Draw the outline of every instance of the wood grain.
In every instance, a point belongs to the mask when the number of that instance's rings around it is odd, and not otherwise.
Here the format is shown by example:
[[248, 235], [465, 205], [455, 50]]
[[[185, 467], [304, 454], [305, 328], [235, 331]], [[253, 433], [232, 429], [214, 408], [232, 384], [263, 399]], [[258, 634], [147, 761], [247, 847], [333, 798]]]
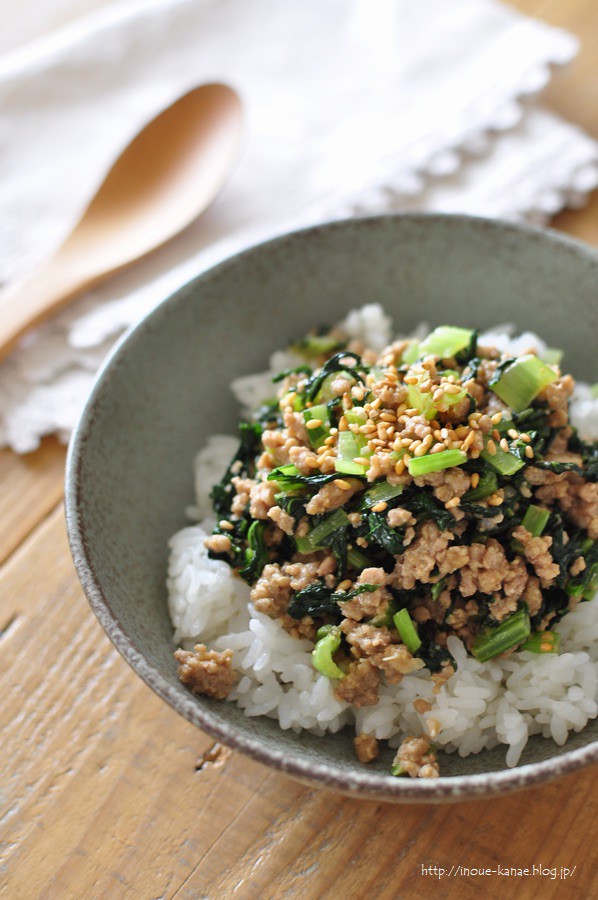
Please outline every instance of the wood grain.
[[[0, 451], [0, 693], [0, 896], [8, 898], [144, 898], [260, 898], [450, 898], [454, 897], [583, 898], [598, 896], [597, 853], [592, 837], [598, 809], [594, 770], [587, 770], [536, 789], [497, 800], [444, 807], [396, 807], [352, 799], [304, 787], [220, 746], [176, 715], [141, 682], [112, 647], [90, 611], [74, 573], [66, 541], [61, 502], [64, 448], [49, 438], [36, 453], [22, 458]], [[511, 0], [514, 7], [576, 32], [583, 40], [579, 59], [555, 78], [548, 95], [553, 107], [598, 137], [595, 73], [598, 66], [598, 5], [590, 0]], [[577, 868], [571, 879], [444, 876], [422, 875], [422, 866], [442, 867], [557, 867]], [[596, 194], [584, 211], [562, 213], [553, 225], [598, 246], [598, 198]]]
[[[62, 898], [78, 897], [85, 888], [93, 897], [333, 897], [450, 897], [449, 883], [422, 874], [422, 866], [548, 867], [581, 866], [573, 882], [530, 878], [517, 885], [519, 897], [583, 897], [593, 878], [597, 861], [595, 848], [580, 854], [577, 821], [592, 821], [598, 811], [591, 770], [537, 789], [490, 802], [479, 801], [450, 807], [393, 807], [309, 789], [221, 747], [210, 754], [213, 742], [180, 718], [146, 688], [113, 649], [90, 612], [73, 575], [61, 510], [58, 506], [2, 569], [0, 602], [15, 618], [9, 637], [3, 640], [0, 691], [13, 699], [1, 709], [3, 810], [0, 825], [3, 843], [0, 858], [7, 896]], [[499, 879], [487, 878], [482, 888], [488, 897], [505, 896]], [[459, 879], [459, 894], [473, 897], [481, 886], [474, 879]], [[558, 810], [558, 828], [546, 829], [545, 823], [554, 821]], [[30, 559], [37, 560], [36, 575], [31, 572]]]

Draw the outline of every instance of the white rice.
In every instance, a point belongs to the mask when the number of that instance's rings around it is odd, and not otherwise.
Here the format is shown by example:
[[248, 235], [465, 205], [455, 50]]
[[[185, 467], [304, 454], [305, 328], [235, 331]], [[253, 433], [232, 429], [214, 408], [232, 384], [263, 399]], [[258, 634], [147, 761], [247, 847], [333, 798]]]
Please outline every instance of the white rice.
[[[554, 628], [561, 634], [561, 654], [538, 655], [524, 652], [482, 664], [468, 655], [460, 639], [450, 637], [447, 645], [456, 662], [456, 672], [436, 695], [427, 669], [404, 678], [397, 686], [381, 686], [378, 705], [356, 710], [335, 698], [331, 681], [313, 668], [311, 661], [312, 642], [291, 637], [277, 621], [255, 611], [249, 600], [249, 587], [222, 561], [210, 560], [203, 542], [214, 526], [209, 495], [210, 487], [221, 478], [237, 446], [236, 438], [214, 436], [197, 456], [195, 467], [196, 505], [187, 512], [200, 523], [177, 532], [170, 541], [170, 559], [167, 586], [175, 641], [189, 647], [200, 640], [217, 649], [231, 648], [239, 679], [229, 698], [243, 709], [247, 716], [265, 715], [279, 720], [281, 728], [325, 734], [354, 722], [357, 732], [367, 732], [397, 747], [406, 733], [431, 733], [435, 744], [463, 756], [501, 744], [507, 745], [506, 764], [515, 767], [530, 736], [539, 733], [563, 746], [570, 731], [579, 731], [598, 714], [598, 598], [580, 604]], [[359, 337], [378, 350], [391, 339], [391, 323], [379, 306], [371, 304], [349, 314], [343, 325], [352, 337]], [[253, 407], [272, 395], [271, 375], [301, 361], [284, 351], [272, 356], [269, 372], [236, 380], [231, 386], [243, 407]], [[571, 406], [571, 420], [586, 438], [598, 438], [598, 403], [587, 386], [578, 384]], [[505, 326], [480, 336], [480, 342], [517, 354], [535, 346], [540, 353], [546, 346], [531, 332], [512, 338], [512, 328]], [[433, 707], [421, 715], [412, 706], [416, 699], [426, 699]]]

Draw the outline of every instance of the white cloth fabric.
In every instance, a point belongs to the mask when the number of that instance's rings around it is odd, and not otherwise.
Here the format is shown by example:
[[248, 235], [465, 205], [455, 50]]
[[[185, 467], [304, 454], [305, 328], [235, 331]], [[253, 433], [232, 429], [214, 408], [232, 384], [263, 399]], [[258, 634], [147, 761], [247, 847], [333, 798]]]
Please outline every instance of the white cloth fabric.
[[577, 49], [572, 36], [523, 17], [493, 0], [308, 0], [293, 4], [270, 0], [129, 0], [97, 6], [91, 14], [9, 53], [0, 64], [0, 271], [5, 281], [16, 280], [59, 245], [96, 189], [112, 160], [143, 123], [182, 93], [199, 83], [222, 80], [239, 90], [246, 112], [246, 146], [233, 178], [213, 208], [173, 244], [92, 292], [37, 331], [0, 368], [0, 441], [23, 453], [35, 447], [41, 435], [56, 430], [65, 438], [73, 426], [100, 360], [119, 333], [181, 282], [233, 250], [293, 226], [345, 214], [409, 208], [454, 210], [540, 220], [583, 195], [597, 183], [598, 154], [595, 143], [530, 100], [548, 82], [551, 66], [569, 61]]

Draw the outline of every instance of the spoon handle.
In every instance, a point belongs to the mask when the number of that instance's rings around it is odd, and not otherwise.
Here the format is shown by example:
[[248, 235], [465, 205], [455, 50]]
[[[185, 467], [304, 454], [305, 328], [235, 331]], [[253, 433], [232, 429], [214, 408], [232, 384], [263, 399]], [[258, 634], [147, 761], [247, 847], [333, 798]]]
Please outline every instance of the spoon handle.
[[83, 289], [90, 286], [91, 280], [83, 274], [64, 269], [50, 261], [24, 280], [0, 294], [0, 362], [11, 352], [28, 329], [39, 324], [66, 304]]

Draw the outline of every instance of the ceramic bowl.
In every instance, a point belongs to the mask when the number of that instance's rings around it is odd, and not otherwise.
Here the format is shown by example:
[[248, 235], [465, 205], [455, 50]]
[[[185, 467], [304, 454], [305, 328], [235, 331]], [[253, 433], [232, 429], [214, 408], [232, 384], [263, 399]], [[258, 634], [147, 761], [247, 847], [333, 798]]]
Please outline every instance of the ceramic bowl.
[[440, 780], [396, 779], [389, 775], [391, 749], [366, 769], [355, 760], [350, 731], [322, 737], [282, 730], [269, 718], [246, 718], [236, 706], [193, 695], [178, 681], [165, 590], [168, 538], [186, 523], [184, 510], [193, 500], [192, 459], [211, 432], [235, 433], [237, 409], [227, 384], [235, 377], [263, 369], [269, 353], [316, 324], [336, 322], [352, 307], [378, 300], [392, 316], [396, 329], [409, 330], [419, 322], [483, 327], [508, 322], [540, 333], [550, 345], [565, 349], [564, 367], [582, 380], [595, 380], [597, 253], [554, 232], [467, 217], [435, 215], [402, 215], [342, 221], [292, 233], [250, 249], [205, 272], [162, 303], [120, 342], [100, 374], [72, 440], [67, 469], [67, 522], [75, 564], [89, 601], [110, 639], [143, 680], [176, 711], [221, 742], [307, 783], [377, 800], [435, 802], [498, 794], [535, 784], [586, 765], [598, 757], [598, 720], [560, 746], [539, 737], [531, 739], [517, 768], [506, 769], [504, 747], [466, 758], [442, 754]]

